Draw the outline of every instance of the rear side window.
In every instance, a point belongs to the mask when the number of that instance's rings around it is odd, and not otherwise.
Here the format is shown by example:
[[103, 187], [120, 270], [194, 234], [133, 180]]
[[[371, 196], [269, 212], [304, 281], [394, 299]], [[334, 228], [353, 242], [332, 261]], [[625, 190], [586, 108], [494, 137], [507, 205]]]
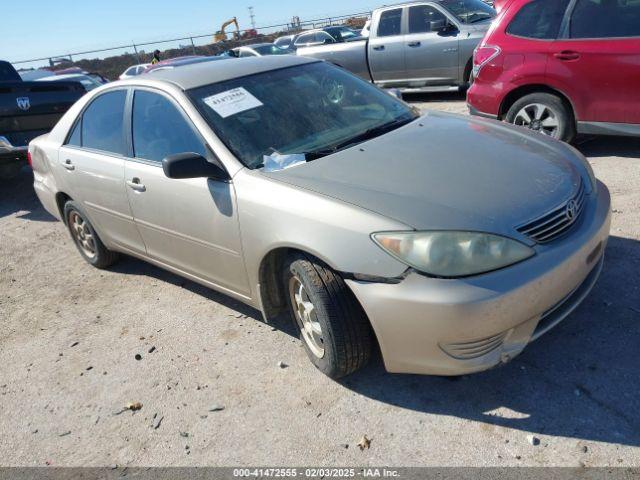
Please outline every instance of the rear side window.
[[409, 33], [413, 34], [416, 33], [432, 32], [432, 23], [441, 23], [443, 27], [447, 24], [447, 19], [445, 15], [434, 7], [426, 5], [410, 7], [409, 12]]
[[507, 33], [511, 35], [535, 39], [557, 39], [562, 22], [569, 0], [535, 0], [530, 3], [524, 5], [511, 22], [507, 29]]
[[126, 91], [121, 90], [110, 92], [101, 95], [94, 100], [84, 112], [81, 123], [82, 143], [82, 148], [88, 148], [121, 155], [125, 155], [125, 146], [123, 132], [123, 123], [126, 95]]
[[382, 37], [401, 35], [402, 9], [386, 10], [381, 14], [377, 34], [377, 36]]
[[80, 147], [82, 146], [81, 137], [82, 119], [79, 119], [76, 124], [66, 144], [68, 145]]
[[571, 38], [599, 38], [640, 37], [640, 2], [636, 0], [578, 0], [571, 16], [569, 32]]
[[197, 153], [205, 157], [207, 156], [207, 151], [204, 143], [180, 110], [167, 98], [162, 95], [142, 90], [135, 91], [133, 110], [133, 137], [134, 157], [157, 162], [161, 162], [165, 157], [180, 153]]
[[296, 42], [297, 45], [302, 45], [313, 42], [315, 37], [315, 34], [305, 34], [307, 35], [302, 35]]

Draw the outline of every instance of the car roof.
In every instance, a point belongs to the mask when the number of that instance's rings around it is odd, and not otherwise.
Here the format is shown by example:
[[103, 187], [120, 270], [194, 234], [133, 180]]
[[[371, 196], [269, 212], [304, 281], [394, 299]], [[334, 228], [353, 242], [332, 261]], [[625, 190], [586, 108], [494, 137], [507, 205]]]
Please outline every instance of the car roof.
[[199, 87], [259, 73], [295, 66], [318, 62], [318, 60], [294, 56], [274, 56], [243, 58], [230, 58], [217, 62], [208, 62], [183, 66], [174, 69], [160, 70], [149, 76], [145, 75], [148, 79], [158, 80], [173, 84], [184, 90], [188, 90]]

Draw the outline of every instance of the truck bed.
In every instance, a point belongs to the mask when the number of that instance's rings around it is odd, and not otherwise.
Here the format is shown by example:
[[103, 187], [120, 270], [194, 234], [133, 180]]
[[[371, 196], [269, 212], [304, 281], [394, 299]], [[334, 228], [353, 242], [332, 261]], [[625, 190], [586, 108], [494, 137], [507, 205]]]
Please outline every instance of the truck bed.
[[310, 47], [299, 48], [296, 55], [303, 56], [324, 60], [346, 69], [368, 81], [372, 81], [367, 59], [368, 39]]

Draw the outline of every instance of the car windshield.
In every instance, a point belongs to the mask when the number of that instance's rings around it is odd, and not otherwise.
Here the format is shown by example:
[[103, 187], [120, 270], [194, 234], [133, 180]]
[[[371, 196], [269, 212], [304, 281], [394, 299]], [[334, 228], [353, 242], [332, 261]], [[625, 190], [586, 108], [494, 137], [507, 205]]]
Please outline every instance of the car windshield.
[[253, 75], [198, 88], [188, 92], [192, 100], [217, 135], [246, 167], [253, 169], [262, 167], [266, 156], [277, 155], [305, 154], [307, 160], [312, 160], [378, 136], [412, 121], [418, 116], [417, 111], [380, 89], [338, 68], [325, 63], [312, 63]]
[[476, 23], [487, 20], [492, 19], [496, 16], [496, 11], [490, 6], [485, 3], [481, 0], [443, 0], [440, 4], [455, 16], [461, 23], [468, 24]]
[[289, 52], [275, 45], [267, 45], [263, 46], [255, 47], [253, 49], [259, 54], [264, 56], [269, 55], [279, 55], [288, 54]]

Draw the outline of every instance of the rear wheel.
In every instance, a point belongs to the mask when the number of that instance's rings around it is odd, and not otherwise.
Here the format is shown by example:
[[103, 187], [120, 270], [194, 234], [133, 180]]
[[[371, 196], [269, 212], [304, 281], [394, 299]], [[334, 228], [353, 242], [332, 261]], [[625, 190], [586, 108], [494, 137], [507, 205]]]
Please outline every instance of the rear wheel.
[[555, 95], [546, 93], [534, 93], [523, 97], [516, 101], [508, 111], [505, 120], [510, 123], [527, 128], [534, 131], [568, 143], [572, 141], [575, 137], [575, 123], [572, 113], [563, 100]]
[[290, 314], [297, 327], [305, 349], [310, 360], [318, 369], [328, 376], [335, 379], [351, 374], [365, 365], [369, 360], [373, 346], [373, 335], [367, 317], [353, 294], [340, 276], [328, 267], [317, 260], [301, 255], [296, 255], [291, 257], [283, 273], [283, 278]]
[[79, 208], [73, 201], [69, 201], [65, 204], [64, 211], [64, 216], [72, 238], [82, 257], [90, 264], [97, 268], [102, 269], [107, 268], [117, 261], [118, 254], [107, 249], [102, 242], [84, 213]]

